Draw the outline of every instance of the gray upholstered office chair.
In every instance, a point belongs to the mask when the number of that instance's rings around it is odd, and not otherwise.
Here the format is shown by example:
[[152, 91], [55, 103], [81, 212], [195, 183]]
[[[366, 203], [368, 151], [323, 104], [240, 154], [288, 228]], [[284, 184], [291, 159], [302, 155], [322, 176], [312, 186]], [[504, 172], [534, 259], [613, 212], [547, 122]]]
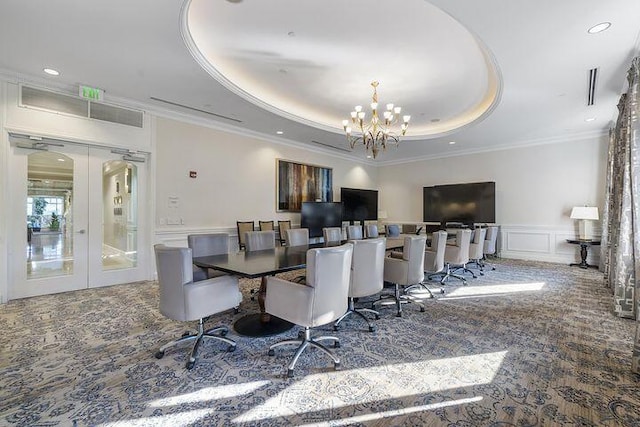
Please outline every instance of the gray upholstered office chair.
[[281, 245], [285, 245], [285, 240], [286, 230], [290, 229], [291, 227], [291, 221], [289, 220], [279, 220], [278, 223], [278, 230], [279, 240]]
[[[187, 236], [188, 247], [192, 249], [192, 257], [198, 257], [225, 254], [229, 253], [229, 235], [226, 233], [211, 233], [209, 234], [196, 234]], [[198, 281], [225, 275], [225, 273], [216, 270], [203, 268], [193, 265], [193, 280]]]
[[[445, 268], [444, 256], [447, 240], [447, 231], [438, 231], [431, 234], [431, 245], [425, 247], [425, 254], [423, 268], [427, 280], [430, 280], [433, 275], [444, 272]], [[423, 282], [413, 285], [412, 285], [405, 289], [405, 292], [410, 293], [416, 290], [426, 290], [432, 298], [434, 296], [431, 289], [427, 287], [424, 279]], [[444, 288], [441, 287], [439, 292], [444, 293]]]
[[[275, 249], [275, 232], [271, 229], [266, 231], [250, 231], [245, 233], [245, 251], [248, 252], [271, 249]], [[251, 300], [255, 300], [255, 294], [259, 293], [259, 288], [250, 289]]]
[[426, 236], [406, 236], [404, 239], [404, 244], [401, 258], [389, 257], [385, 258], [384, 263], [384, 281], [394, 284], [394, 295], [383, 295], [380, 300], [373, 303], [373, 307], [379, 304], [384, 304], [387, 298], [393, 298], [396, 305], [398, 318], [402, 316], [402, 304], [412, 302], [420, 306], [421, 313], [425, 310], [425, 306], [409, 294], [400, 295], [400, 286], [409, 286], [420, 283], [424, 280], [424, 272], [423, 268], [425, 252], [426, 240]]
[[[487, 265], [486, 264], [487, 255], [495, 255], [497, 251], [498, 226], [489, 226], [487, 229], [487, 233], [485, 237], [483, 252], [483, 265]], [[495, 270], [495, 266], [491, 264], [492, 270]]]
[[361, 225], [349, 225], [347, 228], [347, 239], [350, 240], [359, 240], [363, 239], [363, 229]]
[[324, 227], [323, 230], [323, 237], [325, 243], [339, 243], [343, 240], [342, 237], [342, 229], [339, 227]]
[[366, 308], [355, 308], [355, 303], [354, 299], [377, 294], [383, 289], [383, 281], [385, 250], [386, 245], [384, 239], [378, 238], [377, 239], [359, 240], [352, 241], [353, 247], [353, 252], [349, 290], [348, 309], [334, 324], [334, 330], [338, 330], [339, 324], [347, 317], [353, 313], [363, 318], [368, 324], [369, 331], [374, 332], [375, 327], [364, 314], [366, 312], [373, 313], [376, 319], [379, 319], [379, 313], [374, 310]]
[[254, 221], [237, 221], [238, 244], [238, 248], [241, 250], [245, 249], [245, 234], [250, 231], [254, 231]]
[[295, 229], [288, 229], [285, 234], [285, 242], [286, 246], [301, 246], [309, 244], [309, 228], [297, 228]]
[[378, 228], [376, 224], [368, 224], [364, 226], [365, 236], [367, 239], [374, 238], [378, 238], [379, 236]]
[[484, 252], [483, 254], [485, 238], [487, 230], [486, 228], [478, 228], [473, 231], [472, 236], [472, 240], [469, 246], [469, 261], [464, 268], [464, 272], [471, 272], [475, 279], [475, 275], [469, 268], [472, 264], [478, 267], [480, 275], [484, 275], [483, 269], [484, 269], [483, 261]]
[[471, 230], [467, 229], [457, 230], [455, 244], [447, 244], [445, 248], [445, 254], [444, 258], [445, 262], [445, 271], [442, 273], [438, 273], [442, 276], [441, 283], [445, 283], [448, 279], [452, 277], [462, 281], [465, 286], [466, 284], [466, 279], [462, 276], [455, 274], [453, 270], [461, 267], [463, 268], [469, 260], [469, 247], [471, 234]]
[[239, 291], [237, 278], [227, 275], [196, 282], [193, 281], [192, 258], [192, 252], [190, 248], [169, 247], [160, 244], [154, 246], [160, 294], [159, 310], [162, 314], [171, 319], [181, 321], [191, 321], [198, 320], [198, 329], [196, 333], [185, 334], [180, 338], [163, 345], [154, 355], [158, 359], [163, 357], [167, 349], [183, 342], [195, 341], [186, 365], [186, 369], [192, 369], [195, 364], [199, 346], [204, 339], [214, 339], [228, 344], [227, 351], [234, 351], [237, 343], [225, 337], [229, 329], [221, 326], [204, 331], [204, 318], [239, 306], [243, 296]]
[[250, 231], [245, 233], [245, 250], [248, 252], [275, 248], [275, 233], [272, 229], [267, 231]]
[[305, 284], [287, 281], [274, 277], [267, 277], [267, 291], [265, 303], [266, 312], [293, 323], [304, 327], [304, 333], [300, 335], [298, 339], [288, 339], [274, 344], [269, 347], [268, 355], [274, 355], [274, 348], [284, 345], [293, 344], [299, 345], [288, 367], [287, 375], [292, 378], [294, 367], [300, 356], [307, 347], [311, 345], [321, 350], [332, 358], [336, 369], [340, 366], [340, 359], [330, 350], [319, 342], [327, 340], [333, 341], [335, 347], [340, 347], [339, 339], [334, 336], [311, 337], [311, 328], [331, 323], [340, 317], [348, 308], [347, 301], [349, 290], [349, 280], [351, 272], [353, 245], [349, 243], [342, 246], [312, 249], [307, 252], [307, 280]]
[[386, 225], [386, 236], [389, 237], [399, 237], [400, 235], [400, 229], [399, 225], [395, 224], [388, 224], [390, 225]]

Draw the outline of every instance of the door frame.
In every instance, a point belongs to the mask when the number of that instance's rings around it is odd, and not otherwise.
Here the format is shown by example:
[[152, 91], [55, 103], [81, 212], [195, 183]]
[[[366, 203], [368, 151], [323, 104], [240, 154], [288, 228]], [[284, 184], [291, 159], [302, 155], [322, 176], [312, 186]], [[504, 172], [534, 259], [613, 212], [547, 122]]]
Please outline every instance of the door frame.
[[[89, 282], [91, 276], [87, 270], [84, 288], [90, 288], [150, 279], [151, 259], [151, 243], [153, 204], [150, 196], [153, 192], [153, 180], [151, 179], [153, 167], [149, 152], [141, 151], [135, 151], [135, 157], [144, 157], [146, 165], [142, 168], [138, 168], [138, 177], [144, 185], [138, 196], [138, 242], [137, 246], [138, 256], [135, 279], [127, 279], [123, 270], [113, 270], [105, 272], [105, 276], [93, 283]], [[4, 259], [4, 270], [0, 260], [0, 303], [4, 303], [15, 297], [9, 284], [14, 276], [13, 268], [15, 256], [24, 259], [24, 253], [13, 253], [13, 247], [17, 247], [14, 238], [19, 236], [11, 231], [12, 225], [16, 222], [15, 215], [16, 209], [0, 214], [0, 248], [6, 255]], [[8, 185], [2, 187], [8, 187], [12, 185], [11, 175], [15, 167], [11, 162], [13, 155], [11, 139], [16, 135], [29, 135], [25, 131], [15, 132], [10, 129], [1, 127], [2, 133], [0, 137], [0, 147], [4, 145], [0, 164], [4, 173], [0, 174]], [[93, 150], [104, 150], [105, 152], [118, 153], [119, 156], [126, 157], [134, 153], [118, 147], [112, 147], [81, 141], [68, 140], [60, 137], [50, 138], [65, 144], [86, 147], [89, 153]], [[0, 195], [8, 207], [14, 191], [2, 188]], [[85, 257], [89, 257], [96, 248], [90, 248], [88, 243]], [[87, 164], [97, 161], [87, 154]], [[93, 214], [88, 208], [88, 215]], [[103, 171], [100, 167], [100, 178]], [[53, 293], [59, 292], [55, 288]], [[26, 244], [26, 235], [24, 239]]]

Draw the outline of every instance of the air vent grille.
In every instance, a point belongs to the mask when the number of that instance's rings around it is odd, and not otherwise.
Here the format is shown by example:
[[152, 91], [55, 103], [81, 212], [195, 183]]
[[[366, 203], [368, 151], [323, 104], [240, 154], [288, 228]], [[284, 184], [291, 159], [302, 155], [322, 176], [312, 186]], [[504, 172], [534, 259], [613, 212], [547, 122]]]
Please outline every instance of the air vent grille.
[[141, 128], [143, 127], [143, 114], [141, 111], [131, 110], [104, 104], [93, 102], [91, 102], [90, 114], [90, 118], [110, 122]]
[[596, 87], [598, 72], [598, 68], [594, 68], [589, 70], [588, 88], [587, 99], [587, 106], [591, 106], [595, 104], [595, 95]]
[[311, 140], [312, 143], [326, 147], [337, 150], [350, 153], [354, 150], [350, 150], [342, 147], [335, 146], [327, 143], [320, 142], [315, 140]]
[[143, 111], [131, 110], [115, 106], [86, 100], [81, 98], [22, 85], [21, 88], [21, 106], [35, 108], [87, 118], [110, 122], [134, 127], [143, 128]]
[[88, 117], [88, 101], [80, 98], [65, 95], [53, 92], [22, 86], [22, 90], [21, 97], [22, 105], [32, 107], [44, 109], [84, 117]]

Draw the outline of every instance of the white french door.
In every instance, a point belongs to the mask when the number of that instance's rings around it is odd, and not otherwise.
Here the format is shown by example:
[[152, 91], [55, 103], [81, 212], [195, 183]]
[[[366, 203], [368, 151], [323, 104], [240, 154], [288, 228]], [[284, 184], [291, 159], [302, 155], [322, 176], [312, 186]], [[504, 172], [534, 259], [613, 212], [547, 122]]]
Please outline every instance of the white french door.
[[124, 161], [121, 156], [106, 149], [56, 141], [33, 142], [12, 137], [10, 158], [11, 236], [9, 268], [10, 272], [9, 299], [13, 299], [141, 280], [145, 279], [148, 252], [145, 232], [140, 226], [140, 219], [145, 218], [146, 182], [146, 164]]

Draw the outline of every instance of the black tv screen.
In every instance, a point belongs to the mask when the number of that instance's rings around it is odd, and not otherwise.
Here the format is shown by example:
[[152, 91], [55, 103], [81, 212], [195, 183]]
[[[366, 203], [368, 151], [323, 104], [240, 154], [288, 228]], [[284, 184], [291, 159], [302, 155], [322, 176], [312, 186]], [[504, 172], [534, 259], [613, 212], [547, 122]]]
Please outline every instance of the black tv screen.
[[377, 220], [378, 208], [378, 190], [369, 190], [346, 188], [341, 188], [341, 201], [343, 208], [343, 221], [354, 221]]
[[301, 210], [301, 228], [309, 228], [309, 237], [320, 237], [323, 235], [322, 230], [325, 227], [341, 227], [342, 223], [342, 207], [341, 203], [335, 202], [303, 202]]
[[471, 183], [423, 187], [423, 222], [437, 222], [441, 223], [452, 222], [467, 224], [480, 223], [495, 223], [495, 182]]

